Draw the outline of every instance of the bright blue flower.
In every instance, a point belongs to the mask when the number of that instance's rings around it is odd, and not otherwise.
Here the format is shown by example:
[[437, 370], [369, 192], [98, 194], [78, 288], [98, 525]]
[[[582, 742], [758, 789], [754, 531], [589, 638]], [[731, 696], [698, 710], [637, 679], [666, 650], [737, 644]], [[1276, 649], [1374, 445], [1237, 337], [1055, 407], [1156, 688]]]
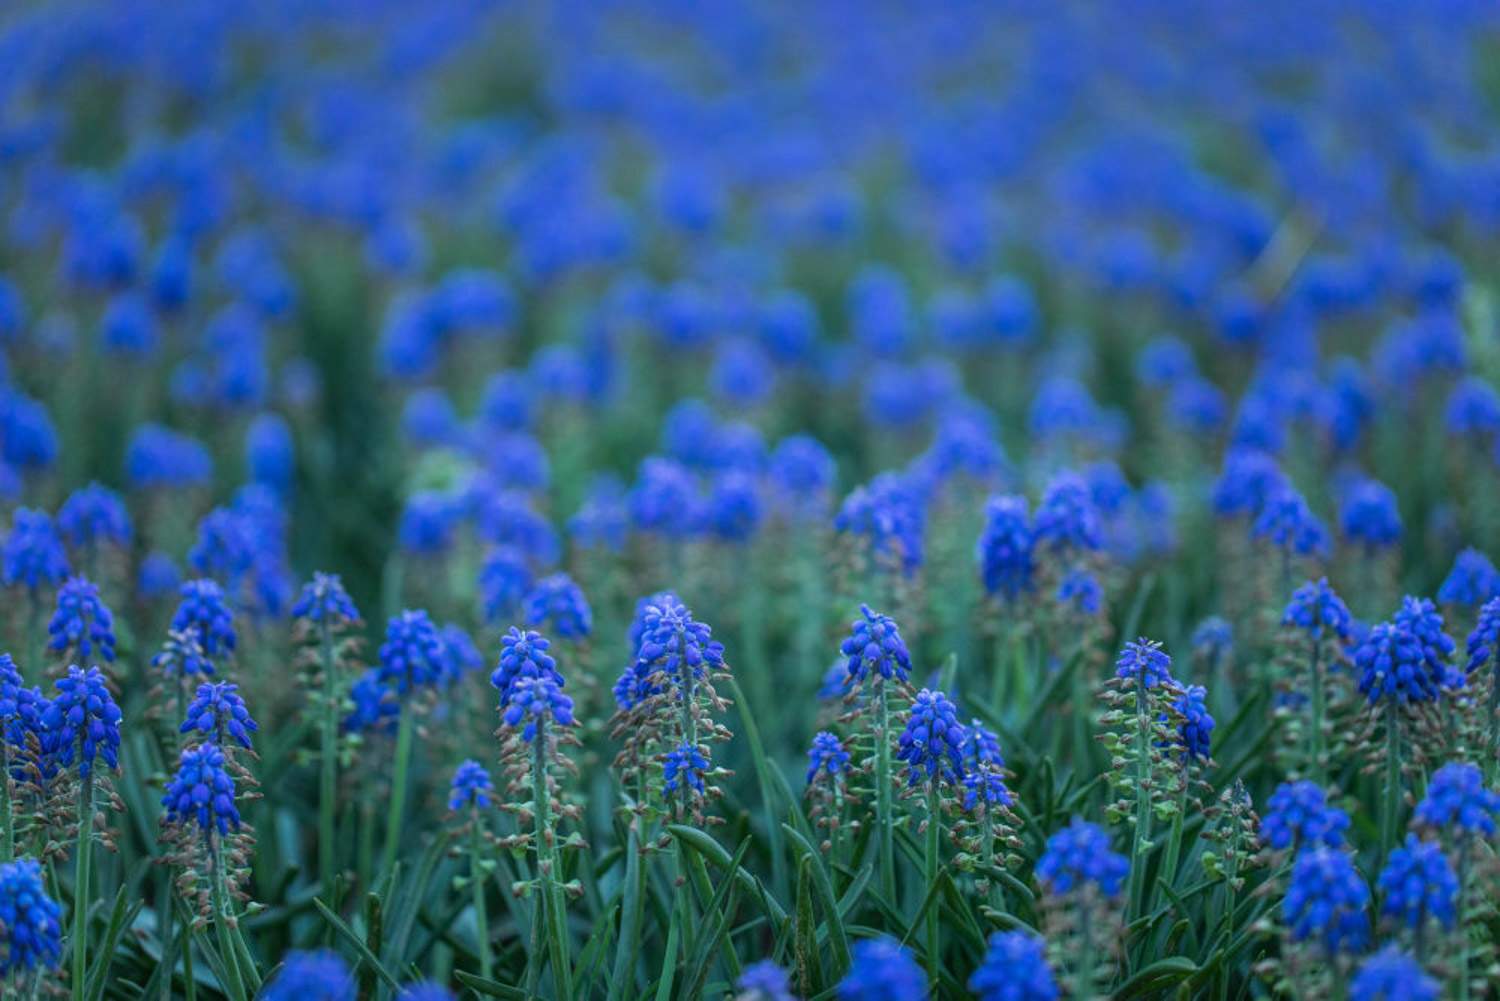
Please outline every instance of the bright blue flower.
[[1451, 929], [1455, 923], [1459, 883], [1440, 844], [1434, 841], [1421, 842], [1415, 834], [1407, 834], [1405, 847], [1393, 849], [1385, 867], [1378, 876], [1377, 885], [1385, 895], [1382, 914], [1395, 918], [1409, 928], [1420, 930], [1425, 924], [1428, 917], [1435, 918], [1444, 929]]
[[460, 422], [452, 403], [439, 388], [425, 387], [412, 393], [403, 407], [401, 424], [403, 433], [412, 445], [419, 447], [433, 445], [441, 446], [454, 444], [460, 434]]
[[984, 959], [968, 980], [968, 985], [980, 1001], [1052, 1001], [1060, 996], [1060, 990], [1046, 956], [1046, 942], [1039, 937], [1024, 930], [992, 933]]
[[1429, 675], [1436, 684], [1461, 688], [1464, 679], [1450, 666], [1449, 659], [1457, 648], [1454, 640], [1443, 632], [1443, 619], [1430, 599], [1421, 599], [1408, 595], [1403, 598], [1402, 606], [1392, 618], [1392, 622], [1416, 638], [1422, 651], [1423, 662]]
[[730, 542], [747, 542], [753, 538], [762, 520], [764, 507], [759, 481], [755, 476], [736, 470], [726, 470], [716, 475], [711, 484], [704, 511], [708, 526], [716, 538]]
[[161, 651], [152, 658], [152, 665], [168, 678], [192, 677], [215, 674], [216, 667], [204, 651], [198, 631], [194, 627], [186, 630], [169, 629], [166, 640]]
[[845, 657], [847, 674], [856, 681], [866, 681], [873, 670], [886, 680], [908, 681], [912, 666], [910, 655], [895, 621], [888, 616], [875, 612], [862, 603], [861, 610], [863, 618], [852, 622], [852, 634], [841, 643], [840, 650]]
[[494, 788], [489, 772], [478, 762], [471, 759], [461, 763], [456, 770], [451, 782], [448, 810], [456, 812], [469, 806], [479, 809], [489, 809]]
[[70, 494], [59, 510], [56, 521], [58, 530], [65, 542], [72, 546], [83, 548], [94, 546], [104, 542], [126, 545], [132, 540], [131, 520], [122, 500], [117, 493], [97, 483], [92, 483]]
[[1289, 487], [1285, 487], [1269, 496], [1252, 526], [1251, 537], [1258, 541], [1265, 541], [1286, 552], [1301, 555], [1326, 555], [1329, 547], [1328, 531], [1313, 514], [1300, 494]]
[[1122, 680], [1133, 680], [1143, 684], [1145, 688], [1150, 689], [1163, 685], [1171, 686], [1175, 683], [1171, 674], [1171, 658], [1161, 650], [1161, 643], [1142, 637], [1135, 641], [1127, 642], [1116, 663], [1115, 677]]
[[1349, 989], [1349, 1001], [1438, 1001], [1442, 993], [1439, 982], [1425, 973], [1419, 963], [1392, 944], [1364, 960], [1352, 979]]
[[46, 893], [39, 862], [25, 858], [0, 864], [0, 928], [4, 938], [0, 945], [0, 981], [8, 980], [14, 975], [27, 973], [39, 967], [55, 969], [62, 952], [61, 909]]
[[382, 682], [395, 688], [397, 693], [404, 696], [417, 689], [433, 687], [446, 680], [448, 663], [444, 644], [438, 629], [425, 610], [405, 610], [388, 621], [385, 640], [378, 651], [380, 677]]
[[330, 951], [293, 951], [284, 956], [280, 970], [262, 989], [256, 1001], [354, 1001], [356, 994], [356, 984], [346, 964], [337, 954]]
[[176, 564], [169, 555], [158, 550], [147, 554], [142, 560], [138, 577], [138, 585], [142, 595], [148, 599], [178, 593], [181, 585], [181, 575]]
[[1049, 837], [1046, 851], [1038, 861], [1035, 871], [1045, 890], [1052, 894], [1067, 895], [1084, 885], [1092, 884], [1107, 898], [1118, 897], [1131, 866], [1126, 857], [1112, 851], [1109, 835], [1099, 826], [1075, 817], [1070, 825]]
[[1352, 617], [1347, 607], [1329, 585], [1325, 576], [1315, 583], [1309, 582], [1298, 588], [1284, 611], [1282, 625], [1291, 626], [1307, 631], [1315, 642], [1327, 635], [1341, 642], [1347, 642], [1351, 635]]
[[1500, 595], [1500, 574], [1486, 556], [1472, 548], [1467, 548], [1458, 554], [1452, 568], [1437, 592], [1437, 602], [1446, 605], [1482, 606]]
[[1354, 666], [1358, 674], [1358, 689], [1372, 704], [1384, 697], [1391, 697], [1402, 703], [1429, 701], [1436, 698], [1443, 678], [1431, 675], [1427, 668], [1422, 644], [1416, 636], [1395, 622], [1383, 622], [1375, 625], [1352, 654]]
[[532, 586], [532, 574], [524, 552], [513, 546], [498, 546], [488, 552], [480, 569], [478, 583], [481, 610], [486, 622], [492, 623], [513, 617], [519, 611]]
[[814, 737], [809, 754], [809, 764], [806, 781], [811, 784], [819, 773], [826, 774], [833, 783], [841, 782], [848, 771], [851, 757], [835, 734], [822, 730]]
[[1365, 480], [1348, 492], [1340, 509], [1340, 526], [1345, 537], [1363, 543], [1372, 549], [1393, 546], [1401, 540], [1402, 524], [1397, 508], [1395, 495], [1389, 488], [1373, 480]]
[[1225, 662], [1234, 656], [1234, 633], [1232, 624], [1223, 618], [1212, 616], [1197, 624], [1191, 637], [1190, 642], [1194, 657], [1204, 664], [1211, 666]]
[[1466, 646], [1468, 657], [1467, 671], [1472, 675], [1490, 661], [1496, 649], [1500, 647], [1500, 596], [1488, 601], [1481, 609], [1476, 626], [1467, 639]]
[[565, 639], [580, 640], [590, 635], [592, 628], [592, 613], [583, 591], [567, 574], [559, 573], [538, 580], [524, 601], [525, 621], [526, 626], [550, 625], [553, 632]]
[[182, 631], [195, 629], [205, 653], [211, 657], [232, 652], [236, 648], [237, 638], [232, 621], [232, 614], [227, 606], [223, 592], [214, 580], [200, 579], [184, 582], [179, 592], [182, 598], [171, 622], [171, 629]]
[[1087, 570], [1075, 567], [1070, 569], [1060, 582], [1054, 597], [1059, 605], [1070, 606], [1078, 613], [1084, 615], [1095, 615], [1101, 610], [1103, 598], [1103, 590], [1096, 576]]
[[736, 982], [737, 996], [745, 1001], [797, 1001], [791, 992], [788, 973], [774, 962], [770, 960], [762, 960], [746, 966]]
[[850, 329], [860, 346], [877, 356], [888, 357], [900, 355], [906, 350], [916, 331], [915, 319], [906, 281], [897, 271], [883, 265], [867, 265], [850, 283], [847, 299]]
[[497, 667], [491, 676], [491, 684], [500, 691], [500, 705], [509, 705], [516, 684], [523, 678], [554, 678], [560, 686], [563, 680], [557, 670], [554, 658], [547, 653], [550, 641], [537, 632], [528, 630], [524, 632], [512, 625], [502, 640], [502, 650]]
[[208, 743], [182, 751], [178, 772], [167, 784], [162, 803], [167, 812], [167, 823], [183, 824], [194, 822], [205, 833], [216, 828], [221, 836], [226, 836], [231, 828], [240, 829], [240, 816], [235, 804], [235, 782], [225, 768], [226, 760], [223, 752], [216, 744]]
[[296, 453], [291, 428], [280, 415], [268, 412], [257, 415], [247, 427], [245, 445], [246, 466], [253, 481], [264, 484], [284, 493], [291, 485], [296, 472]]
[[1166, 397], [1166, 413], [1172, 427], [1189, 433], [1202, 434], [1212, 434], [1222, 426], [1227, 414], [1227, 405], [1223, 392], [1211, 382], [1197, 375], [1190, 375], [1171, 386]]
[[1137, 379], [1145, 387], [1155, 389], [1167, 387], [1197, 372], [1197, 363], [1191, 350], [1183, 340], [1173, 335], [1160, 335], [1148, 342], [1137, 355], [1135, 369]]
[[976, 770], [967, 771], [963, 777], [962, 784], [963, 790], [961, 801], [963, 809], [970, 812], [975, 811], [982, 800], [988, 809], [1011, 806], [1014, 801], [1011, 793], [1005, 783], [1003, 773], [995, 766], [982, 766]]
[[349, 695], [351, 707], [342, 724], [345, 731], [353, 733], [386, 731], [390, 729], [395, 719], [400, 716], [401, 706], [394, 687], [383, 681], [379, 667], [368, 668], [352, 686]]
[[766, 297], [760, 304], [758, 331], [762, 341], [777, 361], [784, 363], [796, 363], [804, 360], [821, 335], [818, 312], [803, 294], [790, 290], [780, 290]]
[[987, 501], [985, 511], [986, 525], [976, 544], [976, 553], [985, 587], [989, 594], [998, 594], [1011, 601], [1021, 593], [1031, 589], [1033, 569], [1033, 536], [1027, 502], [1022, 496], [994, 496]]
[[195, 439], [158, 425], [144, 425], [135, 432], [127, 448], [126, 467], [131, 484], [140, 488], [171, 487], [181, 488], [205, 485], [212, 474], [212, 460], [207, 449]]
[[776, 385], [776, 371], [768, 354], [758, 343], [742, 338], [735, 338], [723, 342], [716, 353], [709, 374], [709, 383], [715, 397], [733, 406], [752, 407], [765, 401]]
[[573, 700], [562, 692], [562, 679], [555, 673], [531, 677], [518, 677], [511, 688], [509, 699], [502, 714], [503, 723], [513, 728], [526, 721], [521, 740], [529, 742], [535, 738], [538, 723], [550, 719], [557, 724], [565, 727], [574, 725]]
[[50, 516], [45, 512], [24, 508], [15, 511], [12, 530], [6, 540], [3, 552], [3, 580], [6, 586], [24, 585], [32, 591], [59, 584], [70, 572], [69, 563]]
[[773, 489], [772, 502], [782, 511], [797, 520], [820, 516], [826, 509], [836, 473], [835, 461], [825, 447], [815, 439], [806, 435], [791, 435], [780, 441], [771, 456], [768, 473]]
[[111, 768], [117, 768], [122, 715], [111, 694], [104, 677], [96, 666], [85, 670], [70, 665], [67, 676], [56, 682], [57, 693], [43, 716], [44, 725], [57, 736], [57, 763], [66, 768], [77, 761], [81, 777], [88, 777], [97, 756]]
[[189, 563], [199, 573], [223, 582], [230, 591], [238, 592], [241, 584], [253, 568], [261, 541], [250, 521], [239, 512], [221, 507], [211, 511], [199, 521], [197, 541], [189, 553]]
[[907, 763], [908, 785], [915, 786], [923, 782], [957, 784], [965, 772], [965, 727], [956, 720], [956, 708], [943, 693], [923, 688], [918, 694], [911, 707], [906, 725], [898, 738], [897, 759]]
[[567, 527], [576, 544], [584, 549], [601, 548], [618, 553], [624, 546], [630, 522], [630, 515], [623, 486], [613, 476], [599, 476], [594, 478], [577, 513], [569, 521]]
[[1356, 869], [1349, 852], [1324, 846], [1303, 847], [1296, 856], [1282, 908], [1283, 918], [1294, 942], [1315, 941], [1330, 957], [1345, 952], [1359, 953], [1366, 949], [1370, 936], [1369, 887]]
[[398, 532], [401, 545], [409, 553], [428, 556], [444, 553], [451, 547], [462, 510], [456, 498], [449, 494], [436, 491], [419, 491], [408, 497], [402, 513]]
[[704, 777], [711, 765], [699, 747], [686, 743], [681, 743], [666, 755], [663, 763], [664, 771], [664, 787], [667, 793], [677, 792], [681, 787], [685, 786], [701, 795], [705, 793]]
[[1324, 790], [1309, 780], [1282, 783], [1267, 801], [1267, 808], [1260, 822], [1260, 839], [1275, 851], [1312, 846], [1341, 847], [1344, 843], [1344, 832], [1349, 828], [1350, 818], [1343, 810], [1328, 804]]
[[627, 503], [632, 522], [638, 530], [668, 537], [680, 538], [692, 534], [697, 527], [699, 502], [697, 481], [685, 467], [673, 460], [657, 457], [649, 457], [641, 463], [637, 482], [627, 494]]
[[912, 485], [897, 473], [887, 472], [876, 476], [868, 485], [858, 487], [845, 498], [834, 520], [834, 527], [838, 531], [865, 538], [873, 552], [891, 554], [900, 558], [904, 570], [909, 574], [923, 562], [923, 547], [924, 513]]
[[80, 660], [88, 661], [96, 649], [105, 662], [113, 662], [115, 641], [112, 612], [101, 600], [97, 586], [82, 577], [71, 577], [64, 583], [57, 596], [57, 607], [47, 629], [51, 637], [49, 648], [57, 652], [76, 649]]
[[186, 711], [184, 720], [179, 729], [180, 733], [200, 732], [207, 735], [209, 740], [222, 747], [230, 738], [247, 749], [251, 747], [250, 734], [259, 729], [258, 723], [251, 718], [242, 697], [238, 693], [238, 686], [228, 682], [202, 683]]
[[1287, 488], [1288, 481], [1274, 458], [1259, 450], [1241, 448], [1231, 450], [1226, 457], [1222, 474], [1214, 489], [1214, 510], [1222, 516], [1247, 515], [1253, 519], [1258, 517], [1272, 496]]
[[1050, 379], [1041, 386], [1027, 412], [1027, 430], [1032, 439], [1064, 438], [1107, 447], [1118, 435], [1119, 429], [1113, 425], [1119, 416], [1100, 407], [1081, 383], [1071, 377], [1061, 376]]
[[1185, 752], [1189, 759], [1205, 759], [1209, 757], [1211, 734], [1215, 727], [1214, 717], [1210, 715], [1205, 704], [1206, 690], [1204, 686], [1193, 685], [1188, 687], [1175, 701], [1175, 709], [1184, 718], [1178, 729], [1176, 746]]
[[142, 357], [154, 354], [160, 341], [161, 327], [159, 320], [146, 296], [138, 292], [123, 292], [111, 298], [100, 321], [99, 336], [105, 351]]
[[1492, 838], [1496, 833], [1496, 817], [1500, 812], [1500, 795], [1484, 786], [1483, 774], [1476, 765], [1465, 762], [1451, 762], [1438, 769], [1429, 782], [1425, 797], [1416, 805], [1415, 822], [1453, 831], [1463, 835], [1477, 834]]
[[1052, 552], [1093, 551], [1100, 549], [1102, 539], [1099, 515], [1086, 482], [1077, 474], [1065, 471], [1058, 474], [1049, 482], [1036, 512], [1033, 527], [1033, 536], [1037, 549]]
[[39, 471], [51, 467], [56, 460], [59, 447], [57, 434], [45, 404], [10, 389], [2, 389], [0, 393], [0, 459], [18, 471]]
[[531, 383], [524, 373], [512, 370], [501, 370], [492, 375], [485, 387], [480, 405], [480, 417], [486, 430], [490, 433], [527, 431], [532, 424], [534, 404]]
[[836, 989], [838, 1001], [924, 1001], [928, 997], [924, 975], [909, 950], [891, 938], [876, 938], [859, 941], [852, 947], [850, 969]]
[[359, 622], [359, 613], [343, 586], [339, 575], [315, 572], [312, 580], [305, 584], [296, 603], [291, 610], [292, 618], [305, 619], [319, 626], [326, 624], [335, 627]]
[[966, 766], [971, 769], [990, 767], [1001, 771], [1005, 767], [997, 735], [976, 718], [965, 729], [965, 739], [963, 757]]
[[1500, 396], [1489, 382], [1476, 376], [1466, 376], [1455, 385], [1448, 399], [1445, 410], [1445, 425], [1451, 435], [1490, 435], [1500, 430]]

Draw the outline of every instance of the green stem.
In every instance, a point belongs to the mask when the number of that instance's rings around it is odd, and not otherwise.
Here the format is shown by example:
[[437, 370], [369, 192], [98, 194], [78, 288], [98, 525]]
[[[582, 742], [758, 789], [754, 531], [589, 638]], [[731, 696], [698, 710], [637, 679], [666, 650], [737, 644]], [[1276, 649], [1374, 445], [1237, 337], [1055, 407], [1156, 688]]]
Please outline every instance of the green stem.
[[94, 774], [91, 767], [87, 775], [82, 777], [80, 789], [71, 951], [72, 955], [72, 986], [76, 994], [82, 994], [86, 987], [87, 961], [87, 920], [91, 894], [91, 849], [92, 845]]
[[[185, 926], [182, 937], [183, 945], [184, 990], [186, 1001], [196, 1001], [196, 980], [193, 968], [192, 955], [192, 946], [193, 942], [191, 926]], [[170, 977], [167, 977], [168, 982], [170, 985]]]
[[1128, 903], [1131, 919], [1138, 917], [1142, 912], [1145, 872], [1144, 855], [1150, 851], [1151, 803], [1149, 784], [1151, 779], [1151, 736], [1152, 724], [1148, 708], [1147, 690], [1143, 681], [1138, 679], [1136, 689], [1136, 717], [1135, 779], [1136, 811], [1130, 865], [1130, 899]]
[[1314, 639], [1309, 668], [1311, 708], [1311, 718], [1309, 730], [1309, 759], [1308, 763], [1309, 777], [1321, 788], [1325, 787], [1323, 759], [1323, 726], [1325, 694], [1320, 661], [1321, 649], [1321, 640]]
[[1488, 726], [1488, 752], [1485, 757], [1485, 786], [1491, 788], [1495, 785], [1497, 764], [1500, 760], [1500, 665], [1492, 671], [1489, 695], [1487, 720]]
[[480, 819], [476, 808], [471, 819], [470, 874], [476, 925], [477, 949], [481, 975], [486, 979], [492, 979], [492, 958], [486, 906], [486, 881], [481, 865], [483, 853]]
[[412, 702], [413, 695], [409, 695], [408, 702], [401, 710], [395, 754], [394, 773], [388, 816], [382, 871], [388, 873], [393, 869], [400, 843], [401, 824], [403, 817], [413, 736], [415, 711]]
[[880, 864], [882, 892], [888, 902], [894, 902], [896, 890], [894, 846], [894, 819], [891, 798], [891, 755], [889, 743], [889, 710], [886, 683], [882, 678], [876, 685], [875, 775], [877, 807], [877, 819], [880, 829]]
[[1471, 981], [1469, 969], [1469, 935], [1467, 925], [1467, 911], [1471, 837], [1466, 834], [1461, 834], [1458, 849], [1457, 877], [1458, 885], [1458, 925], [1456, 937], [1459, 951], [1457, 962], [1459, 976], [1457, 998], [1461, 1001], [1469, 1001], [1471, 994]]
[[1381, 842], [1382, 857], [1388, 856], [1396, 840], [1397, 820], [1400, 812], [1401, 796], [1401, 735], [1398, 719], [1398, 707], [1394, 696], [1388, 696], [1386, 711], [1386, 734], [1387, 754], [1385, 784], [1384, 808], [1382, 817]]
[[[338, 711], [333, 641], [329, 625], [326, 620], [320, 625], [324, 704], [319, 815], [319, 877], [326, 894], [331, 892], [334, 880], [336, 823]], [[337, 909], [340, 901], [329, 898], [330, 906]]]
[[936, 780], [930, 783], [928, 797], [928, 821], [926, 835], [925, 873], [930, 903], [926, 917], [928, 977], [933, 985], [939, 985], [941, 973], [939, 909], [936, 896], [931, 893], [937, 882], [940, 872], [941, 804]]
[[572, 994], [571, 971], [564, 896], [556, 868], [558, 861], [553, 840], [554, 832], [550, 809], [551, 802], [547, 778], [547, 742], [549, 738], [547, 719], [537, 718], [533, 746], [532, 775], [534, 815], [534, 834], [538, 860], [538, 874], [541, 885], [536, 916], [538, 934], [545, 934], [548, 939], [557, 1001], [570, 1001]]
[[626, 849], [626, 867], [621, 907], [621, 926], [618, 946], [609, 986], [608, 1001], [619, 1001], [626, 996], [626, 991], [633, 988], [636, 964], [639, 953], [640, 930], [645, 892], [644, 879], [644, 868], [641, 863], [641, 841], [635, 824], [645, 824], [644, 818], [636, 817], [636, 823], [629, 826]]
[[[1182, 839], [1188, 778], [1185, 772], [1178, 777], [1181, 784], [1178, 794], [1175, 814], [1172, 820], [1170, 836], [1165, 848], [1165, 853], [1162, 867], [1152, 887], [1150, 912], [1154, 914], [1159, 904], [1164, 888], [1175, 889]], [[1185, 770], [1187, 766], [1184, 761], [1182, 766]]]
[[204, 835], [208, 843], [210, 867], [210, 890], [214, 911], [213, 922], [228, 983], [224, 985], [233, 1001], [247, 1001], [247, 994], [240, 969], [238, 953], [231, 939], [229, 925], [231, 913], [224, 886], [221, 844], [211, 832]]
[[13, 830], [13, 810], [10, 786], [9, 741], [0, 736], [0, 862], [12, 862], [15, 857]]

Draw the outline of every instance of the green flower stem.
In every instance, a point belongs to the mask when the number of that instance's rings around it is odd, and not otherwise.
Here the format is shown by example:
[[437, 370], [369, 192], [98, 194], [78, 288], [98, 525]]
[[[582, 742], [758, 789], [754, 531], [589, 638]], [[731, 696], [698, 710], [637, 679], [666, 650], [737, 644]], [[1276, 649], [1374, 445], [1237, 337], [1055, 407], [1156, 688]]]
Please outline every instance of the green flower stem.
[[1152, 724], [1148, 708], [1147, 690], [1143, 680], [1136, 679], [1136, 728], [1135, 771], [1136, 810], [1130, 863], [1130, 899], [1128, 903], [1131, 919], [1138, 917], [1142, 912], [1144, 891], [1145, 867], [1143, 856], [1151, 850], [1150, 837], [1152, 815], [1149, 785], [1151, 778], [1151, 734]]
[[1486, 787], [1494, 787], [1498, 760], [1500, 757], [1500, 664], [1492, 669], [1487, 714], [1488, 736], [1484, 770]]
[[1326, 787], [1323, 760], [1323, 726], [1325, 694], [1320, 660], [1322, 648], [1321, 640], [1314, 639], [1309, 666], [1309, 675], [1311, 719], [1309, 729], [1308, 770], [1310, 779], [1321, 788]]
[[94, 774], [92, 768], [81, 779], [77, 839], [71, 951], [72, 984], [76, 992], [82, 992], [86, 984], [87, 964], [87, 919], [91, 895], [91, 857], [94, 804]]
[[888, 901], [894, 901], [896, 891], [893, 807], [891, 801], [891, 754], [889, 740], [889, 717], [888, 694], [885, 679], [879, 679], [874, 696], [876, 707], [875, 757], [876, 807], [877, 819], [880, 829], [880, 869], [882, 893]]
[[492, 958], [486, 904], [486, 879], [481, 863], [484, 856], [481, 827], [477, 809], [471, 815], [470, 878], [475, 912], [477, 947], [481, 976], [492, 980]]
[[608, 993], [608, 1001], [618, 1001], [627, 996], [626, 991], [634, 985], [645, 894], [645, 871], [641, 858], [642, 841], [636, 825], [645, 825], [645, 819], [638, 817], [628, 828], [625, 860], [626, 866], [621, 907], [621, 928]]
[[15, 857], [13, 830], [14, 819], [10, 785], [9, 742], [0, 738], [0, 862], [12, 862]]
[[[324, 712], [322, 724], [322, 743], [319, 815], [319, 878], [327, 895], [334, 883], [336, 825], [338, 710], [334, 648], [330, 627], [326, 619], [320, 625], [320, 650], [323, 679]], [[339, 901], [330, 898], [329, 905], [337, 909]]]
[[1469, 1001], [1471, 994], [1471, 979], [1469, 970], [1470, 950], [1467, 922], [1471, 837], [1467, 834], [1460, 834], [1456, 872], [1458, 884], [1458, 925], [1456, 938], [1459, 952], [1456, 963], [1459, 976], [1457, 995], [1458, 1001]]
[[210, 831], [205, 834], [210, 866], [210, 890], [214, 913], [213, 921], [227, 980], [225, 988], [232, 1001], [247, 1001], [248, 996], [240, 969], [238, 952], [232, 940], [229, 925], [231, 913], [224, 884], [222, 861], [222, 847], [218, 838]]
[[[1178, 866], [1180, 857], [1188, 781], [1188, 777], [1185, 772], [1178, 777], [1181, 784], [1176, 801], [1176, 811], [1172, 819], [1170, 835], [1165, 847], [1163, 864], [1152, 887], [1150, 912], [1154, 913], [1159, 905], [1164, 887], [1175, 889]], [[1182, 766], [1186, 769], [1186, 761]]]
[[[192, 954], [192, 937], [190, 929], [186, 929], [181, 937], [184, 978], [184, 991], [187, 1001], [196, 1001], [196, 980], [193, 969]], [[168, 991], [170, 991], [170, 977], [166, 978], [168, 985]]]
[[[564, 895], [556, 869], [558, 860], [553, 839], [553, 823], [550, 813], [550, 797], [547, 785], [547, 748], [548, 733], [547, 718], [537, 718], [533, 746], [532, 774], [534, 815], [534, 832], [538, 863], [538, 874], [541, 885], [536, 914], [537, 934], [547, 937], [553, 972], [557, 1001], [570, 1001], [572, 994], [571, 968]], [[534, 957], [538, 973], [540, 969], [540, 956]]]
[[388, 816], [382, 871], [389, 873], [394, 867], [400, 843], [401, 825], [403, 818], [414, 728], [415, 709], [412, 703], [415, 694], [408, 692], [408, 702], [401, 710], [395, 754], [394, 772]]
[[[926, 884], [930, 891], [937, 883], [941, 870], [940, 846], [941, 828], [941, 802], [936, 779], [929, 783], [928, 800], [928, 818], [925, 847]], [[937, 898], [932, 895], [926, 918], [927, 957], [929, 981], [938, 985], [941, 976], [939, 908]]]
[[1401, 734], [1398, 717], [1399, 709], [1394, 696], [1387, 696], [1386, 715], [1386, 769], [1384, 805], [1381, 830], [1381, 857], [1387, 857], [1395, 843], [1398, 816], [1400, 812], [1401, 796]]

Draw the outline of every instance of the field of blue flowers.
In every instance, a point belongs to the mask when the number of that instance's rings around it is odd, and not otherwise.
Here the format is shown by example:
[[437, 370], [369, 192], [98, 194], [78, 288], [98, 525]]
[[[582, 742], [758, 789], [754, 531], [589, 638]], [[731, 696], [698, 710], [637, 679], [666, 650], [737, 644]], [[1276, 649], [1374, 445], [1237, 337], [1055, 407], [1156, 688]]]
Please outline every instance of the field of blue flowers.
[[679, 0], [15, 0], [0, 9], [0, 997], [25, 1001], [416, 1001], [1294, 999], [1471, 1001], [1500, 993], [1500, 103], [1500, 9], [1486, 0], [837, 1], [696, 3]]

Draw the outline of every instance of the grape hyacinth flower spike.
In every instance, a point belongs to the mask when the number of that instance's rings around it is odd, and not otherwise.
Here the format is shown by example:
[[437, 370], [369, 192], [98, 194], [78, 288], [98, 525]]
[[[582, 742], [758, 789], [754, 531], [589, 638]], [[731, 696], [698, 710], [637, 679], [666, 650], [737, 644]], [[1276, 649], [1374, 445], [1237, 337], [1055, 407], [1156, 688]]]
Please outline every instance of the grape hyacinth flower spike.
[[61, 910], [45, 889], [41, 864], [31, 859], [0, 862], [0, 986], [4, 986], [8, 996], [24, 997], [33, 996], [46, 970], [55, 969], [60, 960], [63, 947], [60, 922]]
[[471, 892], [476, 924], [476, 951], [480, 961], [481, 975], [488, 978], [492, 975], [493, 957], [489, 929], [486, 884], [496, 865], [486, 849], [495, 839], [486, 822], [486, 816], [495, 804], [495, 789], [489, 773], [479, 762], [469, 759], [458, 765], [451, 782], [448, 804], [449, 812], [459, 821], [453, 832], [459, 854], [467, 857], [468, 866], [467, 885]]
[[1091, 997], [1098, 993], [1107, 955], [1117, 942], [1123, 912], [1119, 901], [1133, 865], [1127, 858], [1113, 851], [1108, 834], [1100, 827], [1075, 816], [1070, 825], [1048, 837], [1046, 850], [1037, 863], [1035, 872], [1043, 892], [1044, 931], [1053, 968], [1061, 974], [1061, 986], [1073, 996]]

